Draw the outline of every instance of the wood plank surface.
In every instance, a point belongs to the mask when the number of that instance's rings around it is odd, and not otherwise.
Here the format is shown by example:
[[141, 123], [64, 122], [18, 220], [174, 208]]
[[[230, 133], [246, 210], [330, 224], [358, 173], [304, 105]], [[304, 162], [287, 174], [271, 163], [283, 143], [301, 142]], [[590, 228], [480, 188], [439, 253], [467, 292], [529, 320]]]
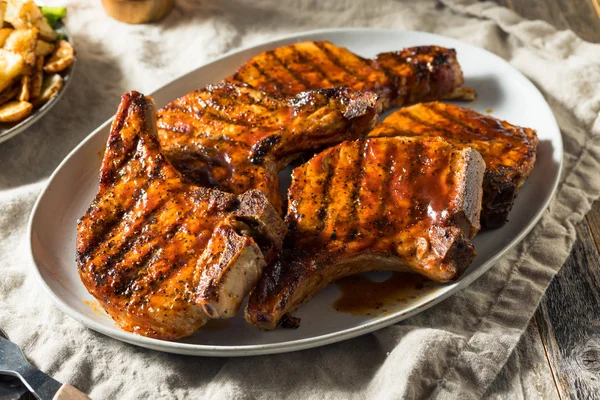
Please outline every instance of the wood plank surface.
[[594, 203], [591, 211], [586, 215], [586, 219], [592, 235], [594, 241], [597, 249], [600, 251], [600, 199]]
[[533, 319], [521, 338], [515, 350], [483, 398], [491, 400], [499, 400], [516, 398], [553, 400], [559, 398], [550, 368], [547, 361], [545, 350], [537, 325]]
[[[573, 248], [571, 255], [557, 276], [552, 282], [535, 316], [553, 375], [561, 398], [590, 399], [600, 398], [600, 255], [589, 224], [584, 219], [577, 228], [578, 238]], [[592, 213], [600, 214], [600, 203], [597, 202]], [[598, 217], [593, 214], [592, 219]]]
[[[600, 201], [596, 201], [592, 210], [578, 228], [578, 239], [569, 258], [551, 284], [528, 330], [535, 326], [539, 329], [547, 360], [559, 397], [565, 399], [600, 399], [600, 264], [599, 260], [600, 238]], [[600, 0], [492, 0], [513, 10], [527, 19], [540, 19], [550, 23], [559, 29], [570, 29], [583, 39], [592, 42], [600, 43]], [[517, 353], [525, 351], [524, 347], [532, 345], [527, 341], [521, 341], [516, 351]], [[545, 371], [541, 366], [531, 366], [533, 370]], [[521, 371], [520, 376], [526, 375], [528, 371]]]

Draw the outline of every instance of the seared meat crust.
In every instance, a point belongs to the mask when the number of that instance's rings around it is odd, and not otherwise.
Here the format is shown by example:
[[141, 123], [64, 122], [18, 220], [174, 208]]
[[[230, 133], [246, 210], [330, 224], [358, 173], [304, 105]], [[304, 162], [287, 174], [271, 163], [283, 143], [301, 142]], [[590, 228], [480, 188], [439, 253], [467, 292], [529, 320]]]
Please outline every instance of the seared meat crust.
[[161, 152], [156, 135], [155, 109], [152, 100], [136, 92], [125, 94], [112, 126], [101, 170], [99, 191], [88, 210], [78, 223], [76, 246], [77, 262], [80, 276], [87, 289], [122, 328], [146, 336], [172, 340], [191, 334], [209, 318], [230, 317], [237, 311], [241, 302], [258, 281], [265, 265], [281, 245], [287, 228], [260, 191], [254, 190], [239, 196], [187, 183]]
[[189, 94], [171, 103], [158, 112], [159, 139], [164, 152], [170, 162], [188, 178], [200, 185], [238, 194], [251, 189], [260, 189], [278, 210], [282, 210], [283, 202], [279, 193], [278, 172], [303, 153], [366, 135], [375, 124], [380, 110], [375, 93], [358, 92], [342, 88], [318, 90], [301, 93], [289, 98], [275, 97], [243, 84], [222, 83]]
[[492, 117], [480, 114], [470, 109], [439, 102], [430, 102], [401, 109], [393, 113], [371, 131], [368, 137], [397, 136], [437, 136], [443, 138], [459, 148], [471, 147], [477, 150], [486, 162], [486, 170], [483, 183], [483, 207], [481, 215], [481, 223], [484, 228], [493, 228], [501, 226], [506, 222], [518, 191], [531, 172], [535, 163], [538, 140], [536, 132], [532, 129], [520, 127]]
[[308, 90], [336, 87], [347, 87], [354, 90], [373, 91], [379, 95], [384, 109], [431, 100], [456, 99], [473, 100], [476, 94], [472, 89], [461, 87], [464, 82], [462, 71], [458, 63], [455, 50], [436, 46], [419, 46], [393, 52], [381, 53], [374, 59], [366, 59], [354, 54], [348, 50], [325, 41], [308, 41], [281, 47], [257, 55], [240, 68], [235, 74], [227, 79], [232, 82], [245, 83], [270, 93], [290, 96]]
[[262, 328], [271, 329], [277, 326], [283, 316], [314, 296], [330, 282], [352, 274], [375, 270], [390, 270], [416, 272], [436, 281], [444, 282], [454, 279], [472, 262], [476, 252], [469, 240], [480, 228], [479, 221], [482, 193], [482, 181], [485, 165], [478, 152], [469, 148], [459, 150], [444, 140], [437, 138], [394, 137], [366, 139], [343, 143], [322, 152], [294, 170], [288, 196], [288, 213], [285, 219], [289, 229], [282, 256], [267, 268], [257, 287], [251, 294], [246, 312], [246, 321]]

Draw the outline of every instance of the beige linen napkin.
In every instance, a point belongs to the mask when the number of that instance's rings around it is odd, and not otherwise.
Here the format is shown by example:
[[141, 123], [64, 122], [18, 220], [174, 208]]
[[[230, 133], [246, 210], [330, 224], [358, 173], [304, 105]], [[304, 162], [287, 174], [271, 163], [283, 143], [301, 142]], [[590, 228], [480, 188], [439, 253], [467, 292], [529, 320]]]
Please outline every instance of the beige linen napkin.
[[[354, 0], [327, 1], [257, 0], [180, 1], [172, 14], [162, 23], [140, 26], [123, 25], [106, 17], [97, 3], [71, 1], [67, 23], [76, 43], [79, 61], [71, 86], [57, 107], [25, 133], [0, 146], [0, 325], [20, 344], [36, 365], [62, 381], [73, 384], [96, 399], [229, 398], [305, 398], [316, 399], [361, 398], [393, 399], [404, 398], [479, 398], [485, 394], [516, 346], [549, 282], [565, 260], [575, 239], [574, 225], [581, 220], [600, 193], [600, 46], [584, 42], [568, 31], [559, 32], [541, 21], [526, 21], [504, 8], [473, 1], [384, 1]], [[562, 130], [565, 147], [565, 168], [558, 193], [542, 220], [523, 242], [470, 287], [437, 306], [403, 322], [362, 337], [329, 346], [289, 354], [233, 359], [199, 358], [170, 355], [134, 347], [93, 332], [60, 312], [35, 280], [27, 250], [26, 225], [32, 205], [50, 173], [78, 142], [115, 111], [121, 93], [134, 88], [146, 93], [232, 48], [264, 41], [279, 35], [308, 29], [346, 26], [370, 26], [429, 31], [452, 37], [486, 48], [506, 59], [536, 84], [552, 107]], [[512, 397], [517, 394], [504, 391], [501, 396]], [[544, 398], [551, 394], [532, 391]]]

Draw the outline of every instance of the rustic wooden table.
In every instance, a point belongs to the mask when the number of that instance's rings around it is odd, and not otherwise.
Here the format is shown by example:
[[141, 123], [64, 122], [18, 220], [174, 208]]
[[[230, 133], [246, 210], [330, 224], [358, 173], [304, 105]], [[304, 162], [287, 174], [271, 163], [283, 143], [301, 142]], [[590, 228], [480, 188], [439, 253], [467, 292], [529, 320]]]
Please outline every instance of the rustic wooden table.
[[[553, 280], [516, 352], [527, 355], [531, 359], [519, 362], [532, 369], [540, 387], [551, 387], [556, 389], [557, 399], [600, 399], [600, 201], [597, 201], [577, 228], [578, 238], [569, 257], [558, 274]], [[586, 41], [600, 43], [600, 0], [492, 0], [511, 9], [526, 18], [545, 20], [559, 29], [570, 29]]]

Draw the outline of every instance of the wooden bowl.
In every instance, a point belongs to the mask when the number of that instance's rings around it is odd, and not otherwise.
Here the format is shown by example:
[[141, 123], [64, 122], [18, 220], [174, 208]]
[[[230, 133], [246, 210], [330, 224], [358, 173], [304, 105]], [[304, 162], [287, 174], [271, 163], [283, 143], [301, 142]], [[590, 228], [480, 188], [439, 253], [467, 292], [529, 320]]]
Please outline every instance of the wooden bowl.
[[172, 9], [174, 5], [174, 0], [102, 0], [102, 4], [107, 14], [113, 18], [122, 22], [133, 24], [139, 24], [157, 21], [166, 16]]

